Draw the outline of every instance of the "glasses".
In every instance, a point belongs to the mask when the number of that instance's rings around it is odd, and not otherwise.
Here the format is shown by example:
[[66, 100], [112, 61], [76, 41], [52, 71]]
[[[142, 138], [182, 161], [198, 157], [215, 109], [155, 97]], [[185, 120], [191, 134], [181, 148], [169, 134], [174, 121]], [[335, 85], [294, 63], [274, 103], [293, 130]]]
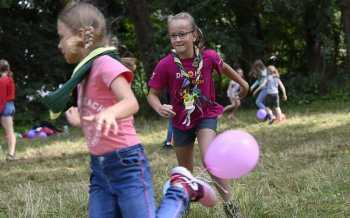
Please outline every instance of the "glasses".
[[169, 37], [171, 40], [176, 40], [177, 38], [178, 37], [183, 40], [187, 35], [194, 32], [194, 30], [190, 30], [192, 31], [184, 32], [180, 32], [176, 34], [170, 34]]

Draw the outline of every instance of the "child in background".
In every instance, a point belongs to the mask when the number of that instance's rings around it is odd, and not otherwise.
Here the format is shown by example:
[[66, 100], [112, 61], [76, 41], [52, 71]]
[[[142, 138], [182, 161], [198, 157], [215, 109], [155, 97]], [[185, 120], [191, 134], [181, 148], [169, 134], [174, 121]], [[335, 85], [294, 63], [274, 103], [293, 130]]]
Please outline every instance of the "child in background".
[[5, 131], [6, 139], [8, 146], [8, 152], [5, 160], [11, 161], [16, 159], [15, 153], [16, 143], [16, 136], [14, 130], [13, 118], [15, 113], [15, 107], [14, 103], [15, 97], [15, 84], [13, 78], [13, 74], [11, 70], [10, 71], [10, 66], [7, 60], [1, 59], [0, 62], [0, 108], [1, 124]]
[[[66, 7], [59, 15], [57, 25], [60, 41], [58, 46], [67, 62], [72, 64], [79, 63], [75, 69], [71, 79], [64, 84], [78, 83], [78, 107], [72, 107], [65, 112], [66, 116], [69, 123], [74, 126], [81, 127], [86, 139], [91, 158], [91, 171], [89, 193], [89, 218], [122, 217], [139, 218], [172, 217], [181, 217], [190, 200], [197, 201], [206, 206], [213, 206], [216, 200], [215, 193], [207, 183], [193, 177], [189, 171], [182, 167], [176, 167], [171, 171], [170, 186], [167, 190], [158, 210], [156, 211], [151, 171], [144, 149], [136, 133], [133, 122], [133, 115], [138, 111], [139, 105], [131, 89], [131, 84], [133, 77], [133, 73], [115, 58], [115, 48], [105, 47], [108, 43], [107, 39], [105, 18], [99, 10], [90, 4], [84, 3], [79, 3]], [[55, 102], [56, 95], [50, 95], [47, 101]], [[82, 81], [76, 82], [76, 75], [83, 75]]]
[[[231, 103], [231, 104], [225, 107], [223, 112], [230, 111], [231, 109], [231, 113], [228, 116], [229, 119], [233, 119], [235, 118], [235, 114], [241, 103], [240, 100], [239, 96], [240, 86], [238, 83], [232, 80], [230, 80], [229, 85], [227, 91], [227, 96], [229, 99]], [[237, 68], [236, 71], [240, 77], [241, 76], [243, 79], [243, 71], [241, 68]]]
[[168, 120], [167, 133], [166, 138], [163, 144], [163, 148], [166, 149], [172, 149], [173, 147], [172, 143], [173, 133], [172, 121], [170, 117]]
[[[173, 50], [165, 57], [159, 61], [149, 81], [150, 90], [148, 96], [148, 101], [154, 110], [161, 116], [167, 118], [171, 117], [173, 124], [173, 137], [176, 154], [179, 165], [183, 166], [192, 171], [193, 167], [194, 143], [197, 137], [203, 163], [209, 145], [216, 136], [217, 122], [217, 117], [223, 113], [223, 107], [216, 102], [214, 83], [212, 74], [215, 72], [222, 73], [241, 85], [240, 93], [240, 97], [244, 97], [248, 91], [248, 84], [228, 65], [222, 60], [215, 50], [207, 49], [203, 49], [203, 35], [201, 31], [197, 26], [192, 16], [186, 12], [182, 12], [173, 16], [168, 16], [168, 33]], [[224, 200], [224, 208], [228, 217], [236, 217], [239, 213], [238, 208], [234, 201], [230, 200], [232, 196], [229, 184], [229, 180], [218, 178], [212, 175], [212, 178], [216, 181], [218, 190]], [[165, 90], [170, 93], [170, 104], [162, 104], [160, 100], [161, 93]]]
[[250, 76], [257, 79], [250, 88], [250, 93], [251, 91], [253, 96], [256, 96], [257, 93], [259, 93], [256, 99], [256, 104], [259, 110], [260, 109], [265, 109], [264, 100], [267, 94], [265, 88], [267, 80], [266, 81], [267, 75], [267, 71], [266, 67], [262, 61], [258, 59], [254, 63], [251, 69]]
[[[266, 94], [267, 92], [266, 101], [266, 106], [267, 104], [266, 110], [268, 114], [271, 119], [270, 123], [284, 121], [285, 117], [281, 110], [280, 106], [279, 97], [279, 88], [281, 89], [282, 93], [282, 98], [285, 102], [287, 99], [286, 91], [285, 87], [280, 79], [278, 71], [273, 65], [268, 66], [268, 68], [269, 73], [267, 77]], [[277, 117], [274, 116], [272, 110], [269, 108], [272, 107], [275, 112], [276, 116]]]
[[[172, 143], [173, 139], [173, 132], [172, 121], [170, 117], [168, 120], [167, 133], [166, 138], [163, 144], [163, 148], [166, 149], [172, 149], [173, 147], [173, 141]], [[166, 92], [165, 97], [165, 103], [168, 104], [170, 103], [170, 99], [169, 92]]]

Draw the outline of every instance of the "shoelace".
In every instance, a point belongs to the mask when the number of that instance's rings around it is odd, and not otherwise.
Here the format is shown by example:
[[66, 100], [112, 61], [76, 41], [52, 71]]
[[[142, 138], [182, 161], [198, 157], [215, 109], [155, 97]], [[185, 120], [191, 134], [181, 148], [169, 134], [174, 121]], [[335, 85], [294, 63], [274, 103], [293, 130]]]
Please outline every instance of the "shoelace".
[[227, 194], [230, 192], [227, 190], [221, 185], [217, 182], [211, 179], [209, 179], [206, 177], [204, 176], [208, 175], [209, 171], [206, 169], [200, 168], [202, 167], [198, 167], [195, 169], [198, 169], [199, 173], [195, 178], [203, 181], [209, 183], [214, 184], [226, 194]]
[[223, 204], [224, 210], [227, 216], [228, 217], [237, 218], [241, 218], [239, 207], [233, 202], [229, 201], [230, 202], [224, 202]]
[[[174, 174], [171, 179], [171, 183], [180, 183], [187, 191], [190, 194], [192, 202], [193, 201], [197, 201], [202, 198], [204, 194], [203, 191], [203, 187], [199, 184], [197, 182], [193, 181], [187, 177], [181, 174]], [[191, 196], [193, 192], [194, 193], [196, 194], [193, 196]]]

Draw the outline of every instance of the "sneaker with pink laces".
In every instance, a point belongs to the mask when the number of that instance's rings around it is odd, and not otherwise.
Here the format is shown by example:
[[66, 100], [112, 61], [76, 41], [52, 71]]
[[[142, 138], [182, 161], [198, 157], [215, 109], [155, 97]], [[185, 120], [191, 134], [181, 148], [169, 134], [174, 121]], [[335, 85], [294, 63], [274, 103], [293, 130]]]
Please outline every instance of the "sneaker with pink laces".
[[186, 191], [189, 195], [191, 201], [199, 201], [203, 206], [208, 207], [212, 207], [216, 204], [217, 200], [216, 194], [214, 190], [210, 185], [203, 181], [193, 176], [190, 171], [183, 167], [178, 166], [180, 167], [176, 167], [171, 170], [171, 176], [170, 183], [173, 185], [178, 185], [180, 184]]

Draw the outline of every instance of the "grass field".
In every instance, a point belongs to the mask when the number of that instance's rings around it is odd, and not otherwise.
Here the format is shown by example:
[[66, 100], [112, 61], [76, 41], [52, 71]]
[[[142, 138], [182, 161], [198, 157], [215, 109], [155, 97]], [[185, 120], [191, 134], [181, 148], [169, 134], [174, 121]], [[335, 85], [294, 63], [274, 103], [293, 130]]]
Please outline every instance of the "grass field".
[[[282, 124], [270, 125], [263, 123], [258, 123], [255, 119], [255, 110], [239, 110], [237, 122], [230, 122], [224, 117], [219, 124], [219, 132], [229, 129], [241, 129], [249, 132], [255, 136], [261, 147], [261, 157], [257, 168], [247, 176], [232, 182], [232, 189], [245, 217], [350, 217], [350, 119], [349, 115], [350, 102], [320, 102], [306, 105], [287, 108], [288, 121]], [[45, 140], [19, 140], [18, 144], [17, 155], [20, 160], [13, 162], [5, 162], [4, 145], [0, 157], [0, 217], [87, 217], [87, 211], [89, 164], [89, 157], [79, 130], [73, 130], [69, 136], [58, 136]], [[175, 152], [162, 150], [160, 145], [166, 133], [166, 120], [153, 120], [137, 119], [136, 123], [138, 131], [145, 146], [153, 168], [155, 188], [159, 200], [161, 189], [170, 169], [176, 165]], [[220, 204], [211, 209], [206, 209], [197, 204], [192, 204], [189, 218], [206, 218], [225, 217]], [[197, 149], [195, 174], [203, 174], [201, 169]], [[2, 138], [0, 144], [5, 145]]]

